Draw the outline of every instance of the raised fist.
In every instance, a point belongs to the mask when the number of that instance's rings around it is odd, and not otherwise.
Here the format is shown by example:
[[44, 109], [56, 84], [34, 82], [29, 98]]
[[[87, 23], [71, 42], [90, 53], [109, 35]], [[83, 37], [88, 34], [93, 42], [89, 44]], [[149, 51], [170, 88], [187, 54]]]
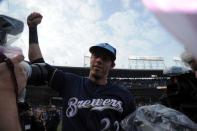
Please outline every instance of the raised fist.
[[37, 27], [37, 25], [41, 23], [42, 19], [42, 15], [40, 13], [34, 12], [30, 14], [27, 18], [27, 23], [30, 29], [32, 27]]

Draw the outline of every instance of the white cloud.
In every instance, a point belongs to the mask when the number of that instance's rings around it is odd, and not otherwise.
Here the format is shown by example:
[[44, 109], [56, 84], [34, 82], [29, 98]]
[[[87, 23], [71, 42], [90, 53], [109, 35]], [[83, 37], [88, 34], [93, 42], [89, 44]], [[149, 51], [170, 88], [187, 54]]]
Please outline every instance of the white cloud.
[[[99, 28], [93, 23], [101, 17], [101, 12], [98, 5], [96, 1], [78, 1], [76, 0], [71, 2], [69, 1], [56, 1], [52, 0], [44, 1], [35, 0], [29, 1], [25, 3], [21, 0], [11, 4], [19, 6], [21, 2], [24, 8], [19, 8], [24, 11], [17, 11], [19, 12], [23, 12], [23, 14], [19, 14], [27, 17], [31, 12], [36, 11], [40, 12], [43, 16], [43, 20], [38, 29], [39, 36], [39, 40], [42, 51], [45, 58], [49, 63], [53, 63], [59, 65], [65, 65], [65, 63], [72, 66], [77, 65], [82, 66], [83, 59], [83, 55], [87, 49], [86, 43], [93, 44], [89, 42], [91, 39], [95, 39], [96, 35], [98, 34], [96, 30]], [[27, 54], [28, 31], [26, 27], [21, 38], [25, 43], [17, 43], [18, 46], [23, 47], [24, 52]], [[26, 18], [22, 20], [26, 22]]]
[[[40, 46], [44, 56], [45, 60], [49, 63], [57, 65], [78, 66], [83, 66], [84, 59], [84, 55], [87, 55], [90, 46], [96, 43], [103, 42], [108, 42], [113, 44], [117, 49], [117, 69], [122, 67], [127, 68], [128, 66], [128, 57], [132, 55], [157, 54], [152, 52], [158, 52], [158, 48], [154, 47], [156, 45], [161, 45], [163, 41], [167, 42], [165, 36], [167, 37], [160, 28], [155, 20], [149, 14], [146, 10], [142, 10], [142, 12], [139, 12], [128, 6], [135, 1], [123, 0], [125, 9], [120, 11], [114, 11], [113, 14], [110, 14], [108, 19], [105, 20], [101, 19], [105, 12], [102, 12], [102, 8], [97, 0], [60, 0], [56, 1], [52, 0], [47, 0], [43, 1], [37, 0], [30, 0], [26, 1], [22, 0], [17, 0], [9, 4], [12, 8], [11, 12], [16, 11], [15, 14], [22, 18], [26, 25], [26, 18], [31, 12], [36, 11], [40, 12], [43, 16], [43, 20], [38, 29]], [[28, 40], [28, 29], [26, 26], [20, 40], [14, 45], [16, 45], [22, 48], [27, 60]], [[110, 2], [113, 4], [113, 1]], [[176, 49], [179, 50], [180, 48]]]
[[121, 0], [123, 4], [124, 8], [129, 8], [131, 4], [132, 0]]
[[5, 0], [0, 0], [0, 13], [2, 14], [3, 13], [7, 13], [8, 12], [8, 8], [9, 6], [7, 1]]
[[121, 37], [127, 37], [135, 34], [137, 29], [136, 25], [135, 22], [136, 24], [136, 19], [135, 19], [138, 14], [136, 12], [136, 14], [132, 11], [129, 11], [125, 12], [119, 12], [114, 14], [109, 18], [108, 23], [108, 24], [111, 28], [114, 35], [117, 35]]

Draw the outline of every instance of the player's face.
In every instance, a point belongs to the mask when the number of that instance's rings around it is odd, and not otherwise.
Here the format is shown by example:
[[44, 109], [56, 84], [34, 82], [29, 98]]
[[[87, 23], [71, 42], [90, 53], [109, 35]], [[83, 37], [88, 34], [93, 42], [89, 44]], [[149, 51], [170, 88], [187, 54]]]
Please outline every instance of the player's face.
[[104, 52], [95, 52], [97, 53], [93, 53], [91, 56], [90, 61], [90, 76], [92, 76], [96, 78], [97, 79], [107, 78], [107, 76], [110, 70], [114, 67], [114, 63], [112, 61], [110, 56]]

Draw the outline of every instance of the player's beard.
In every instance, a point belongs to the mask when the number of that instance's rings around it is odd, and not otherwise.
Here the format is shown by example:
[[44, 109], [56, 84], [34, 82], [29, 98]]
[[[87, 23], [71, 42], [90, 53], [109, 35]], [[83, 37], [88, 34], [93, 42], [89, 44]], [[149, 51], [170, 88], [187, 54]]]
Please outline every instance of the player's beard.
[[94, 77], [96, 81], [100, 80], [102, 77], [96, 74], [93, 74], [93, 78]]

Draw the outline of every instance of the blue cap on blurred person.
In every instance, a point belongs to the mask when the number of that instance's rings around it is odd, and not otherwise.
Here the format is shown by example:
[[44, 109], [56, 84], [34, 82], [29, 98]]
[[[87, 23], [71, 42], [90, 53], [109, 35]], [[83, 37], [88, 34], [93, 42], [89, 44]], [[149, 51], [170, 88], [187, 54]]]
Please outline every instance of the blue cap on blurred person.
[[111, 55], [113, 62], [116, 58], [116, 49], [109, 44], [107, 43], [100, 43], [96, 45], [95, 45], [91, 47], [90, 47], [89, 51], [92, 53], [102, 50], [108, 52], [106, 53], [110, 53], [108, 54]]

